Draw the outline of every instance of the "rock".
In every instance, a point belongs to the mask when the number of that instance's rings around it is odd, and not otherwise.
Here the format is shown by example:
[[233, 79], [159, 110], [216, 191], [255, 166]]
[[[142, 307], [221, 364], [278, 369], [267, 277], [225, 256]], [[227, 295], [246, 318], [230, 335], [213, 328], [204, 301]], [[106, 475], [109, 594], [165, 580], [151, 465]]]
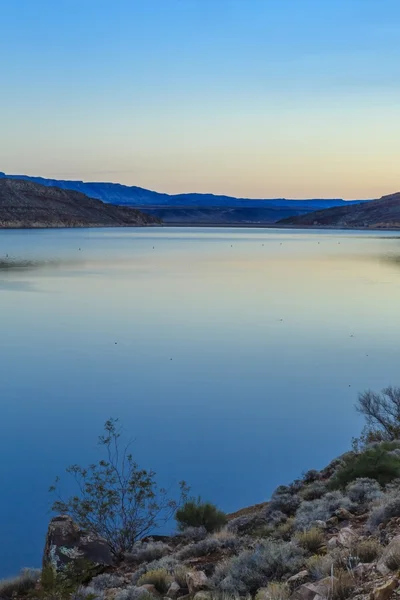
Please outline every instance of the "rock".
[[178, 596], [179, 592], [181, 589], [178, 583], [174, 581], [170, 586], [166, 594], [166, 597], [170, 598], [172, 600], [176, 600], [176, 599]]
[[93, 574], [101, 572], [102, 568], [112, 565], [114, 561], [110, 549], [105, 540], [91, 533], [81, 530], [68, 515], [61, 515], [53, 518], [50, 522], [47, 533], [43, 558], [43, 567], [50, 565], [58, 572], [74, 561], [83, 559], [90, 569], [93, 568]]
[[143, 584], [136, 589], [140, 590], [145, 591], [149, 593], [157, 598], [161, 598], [163, 596], [160, 593], [153, 584]]
[[211, 600], [212, 598], [212, 592], [210, 591], [198, 591], [194, 596], [194, 600]]
[[374, 589], [371, 595], [371, 600], [388, 600], [391, 596], [394, 590], [398, 588], [399, 582], [397, 577], [386, 582], [382, 585]]
[[318, 529], [323, 529], [323, 530], [327, 528], [326, 522], [322, 520], [316, 520], [314, 523], [315, 527], [320, 528]]
[[374, 563], [360, 563], [353, 569], [353, 573], [356, 578], [359, 579], [364, 579], [373, 571], [375, 566]]
[[326, 524], [327, 528], [334, 528], [338, 526], [339, 520], [337, 516], [333, 516], [326, 521]]
[[398, 553], [398, 549], [400, 546], [400, 535], [394, 537], [385, 549], [377, 564], [376, 568], [378, 572], [382, 575], [388, 575], [391, 571], [386, 565], [386, 560], [388, 555], [396, 548]]
[[338, 539], [337, 537], [333, 537], [328, 540], [326, 545], [327, 545], [328, 550], [335, 548], [338, 546]]
[[197, 592], [210, 589], [210, 585], [208, 579], [206, 575], [203, 571], [191, 571], [186, 574], [186, 580], [188, 589], [190, 595], [195, 595]]
[[300, 586], [301, 584], [306, 582], [309, 576], [308, 570], [304, 569], [304, 571], [300, 571], [300, 573], [296, 573], [296, 575], [292, 575], [286, 582], [290, 588], [292, 590], [293, 590]]
[[326, 600], [331, 597], [332, 588], [332, 584], [338, 580], [335, 578], [327, 577], [313, 584], [305, 584], [301, 586], [290, 596], [290, 600]]
[[339, 531], [337, 538], [338, 544], [344, 547], [345, 548], [351, 548], [354, 544], [357, 539], [357, 536], [355, 532], [349, 527], [345, 527]]
[[339, 521], [343, 521], [352, 520], [354, 516], [354, 515], [344, 508], [340, 508], [336, 510], [334, 514], [338, 519]]

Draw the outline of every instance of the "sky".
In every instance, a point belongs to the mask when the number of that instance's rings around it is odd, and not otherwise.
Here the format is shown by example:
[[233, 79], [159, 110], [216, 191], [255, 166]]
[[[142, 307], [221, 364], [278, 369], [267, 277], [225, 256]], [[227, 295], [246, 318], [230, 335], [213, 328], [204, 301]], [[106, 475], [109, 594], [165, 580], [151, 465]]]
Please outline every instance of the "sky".
[[310, 198], [314, 197], [373, 198], [400, 190], [400, 0], [56, 0], [0, 0], [1, 27], [0, 46], [0, 170], [8, 173], [90, 181], [113, 181], [169, 193], [204, 192], [256, 198]]

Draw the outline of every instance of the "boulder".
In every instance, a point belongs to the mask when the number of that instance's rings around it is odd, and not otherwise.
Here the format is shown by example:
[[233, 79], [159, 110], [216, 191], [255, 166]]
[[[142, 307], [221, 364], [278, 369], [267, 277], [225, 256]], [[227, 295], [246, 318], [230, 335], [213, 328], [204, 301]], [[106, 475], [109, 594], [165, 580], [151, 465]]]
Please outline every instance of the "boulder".
[[327, 520], [326, 523], [327, 528], [329, 528], [329, 529], [337, 527], [339, 520], [337, 516], [333, 516]]
[[327, 525], [325, 521], [321, 520], [317, 520], [314, 522], [314, 526], [322, 530], [326, 529], [327, 527]]
[[345, 548], [350, 548], [353, 546], [357, 539], [357, 534], [349, 527], [345, 527], [339, 531], [337, 538], [338, 544]]
[[205, 591], [200, 591], [195, 594], [194, 596], [194, 600], [211, 600], [212, 598], [212, 593], [211, 591], [207, 591], [203, 590]]
[[172, 600], [176, 600], [181, 589], [178, 583], [174, 581], [175, 582], [172, 582], [166, 594], [166, 597], [170, 598]]
[[400, 546], [400, 535], [394, 537], [385, 549], [377, 564], [376, 568], [379, 573], [384, 576], [390, 574], [390, 569], [386, 565], [386, 560], [388, 556], [392, 552], [397, 548], [397, 553]]
[[399, 585], [397, 577], [386, 582], [382, 585], [374, 589], [371, 595], [371, 600], [388, 600]]
[[352, 520], [354, 517], [354, 515], [344, 508], [340, 508], [336, 510], [334, 514], [338, 519], [340, 521], [345, 521]]
[[375, 563], [360, 563], [353, 569], [353, 573], [356, 578], [361, 580], [366, 578], [373, 571], [375, 567]]
[[145, 591], [149, 593], [156, 598], [160, 598], [163, 596], [160, 593], [153, 584], [142, 584], [144, 585], [138, 587], [137, 589], [140, 590]]
[[290, 596], [290, 600], [326, 600], [331, 597], [332, 593], [332, 585], [338, 580], [335, 578], [327, 577], [315, 583], [305, 584], [296, 589], [294, 593]]
[[338, 545], [338, 539], [335, 535], [335, 537], [333, 537], [328, 540], [326, 545], [327, 545], [328, 550], [330, 550], [337, 547]]
[[286, 583], [289, 585], [291, 589], [295, 589], [296, 588], [302, 584], [308, 579], [309, 575], [309, 574], [308, 570], [303, 570], [298, 573], [288, 578]]
[[190, 595], [195, 595], [197, 592], [210, 589], [209, 581], [206, 575], [203, 571], [191, 571], [186, 574], [186, 580], [188, 589]]
[[102, 568], [112, 565], [114, 561], [109, 547], [105, 540], [91, 533], [81, 530], [77, 524], [69, 516], [63, 515], [52, 518], [50, 522], [47, 533], [43, 558], [43, 568], [49, 565], [57, 572], [62, 570], [69, 564], [75, 561], [84, 561], [88, 568], [93, 569], [93, 575], [97, 572], [101, 572]]

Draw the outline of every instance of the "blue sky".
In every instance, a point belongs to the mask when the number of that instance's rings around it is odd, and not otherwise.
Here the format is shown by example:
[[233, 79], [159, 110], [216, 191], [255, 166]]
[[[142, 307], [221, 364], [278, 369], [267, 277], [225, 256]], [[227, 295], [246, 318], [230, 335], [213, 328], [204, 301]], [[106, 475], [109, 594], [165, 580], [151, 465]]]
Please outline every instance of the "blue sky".
[[394, 0], [57, 0], [0, 0], [1, 18], [0, 171], [89, 180], [117, 181], [167, 192], [199, 191], [255, 197], [374, 197], [399, 190], [400, 140], [400, 1]]

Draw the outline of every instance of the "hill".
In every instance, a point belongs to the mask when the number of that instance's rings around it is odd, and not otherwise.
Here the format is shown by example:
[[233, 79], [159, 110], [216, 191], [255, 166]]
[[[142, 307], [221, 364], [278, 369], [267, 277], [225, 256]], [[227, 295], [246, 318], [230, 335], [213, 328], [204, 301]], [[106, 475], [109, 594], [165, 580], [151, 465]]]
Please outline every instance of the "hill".
[[343, 206], [335, 207], [310, 213], [306, 215], [292, 216], [279, 221], [279, 224], [295, 226], [315, 226], [349, 228], [369, 228], [373, 229], [382, 228], [400, 228], [400, 192], [394, 194], [385, 196], [379, 199], [356, 205]]
[[203, 194], [192, 193], [172, 195], [157, 192], [134, 186], [127, 186], [115, 183], [89, 182], [50, 179], [20, 175], [6, 175], [0, 171], [0, 178], [20, 179], [37, 183], [47, 186], [55, 186], [59, 188], [77, 191], [107, 203], [123, 206], [133, 206], [161, 219], [166, 223], [187, 225], [196, 224], [271, 224], [282, 218], [301, 215], [320, 209], [357, 203], [362, 201], [347, 202], [341, 199], [327, 199], [293, 200], [283, 198], [269, 199], [260, 199], [238, 198], [223, 195]]
[[30, 181], [2, 178], [0, 182], [0, 228], [68, 227], [83, 227], [140, 226], [158, 223], [157, 219], [132, 208], [113, 206], [91, 198], [79, 192], [44, 186]]

